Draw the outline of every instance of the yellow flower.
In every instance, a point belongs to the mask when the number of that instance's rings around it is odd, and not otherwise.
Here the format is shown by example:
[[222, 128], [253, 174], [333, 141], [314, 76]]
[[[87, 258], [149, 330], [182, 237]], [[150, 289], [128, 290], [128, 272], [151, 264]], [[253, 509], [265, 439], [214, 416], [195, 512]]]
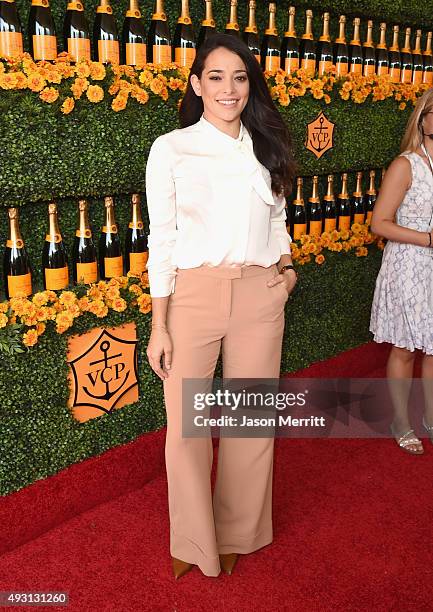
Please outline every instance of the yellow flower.
[[111, 107], [113, 111], [118, 112], [125, 109], [126, 107], [128, 98], [124, 95], [120, 94], [113, 99], [111, 106]]
[[146, 293], [143, 293], [142, 295], [138, 297], [137, 301], [139, 308], [139, 309], [142, 314], [146, 314], [150, 312], [151, 310], [151, 303], [152, 301], [150, 295]]
[[46, 86], [46, 82], [44, 78], [38, 74], [34, 73], [28, 76], [28, 88], [34, 92], [39, 92]]
[[23, 344], [28, 347], [34, 346], [38, 341], [38, 334], [36, 329], [31, 329], [24, 333], [23, 338]]
[[330, 240], [334, 242], [338, 240], [340, 236], [338, 231], [337, 230], [333, 230], [330, 235]]
[[74, 99], [72, 97], [68, 96], [64, 101], [61, 107], [61, 112], [66, 115], [70, 113], [74, 109], [75, 103]]
[[64, 312], [60, 312], [56, 317], [56, 329], [57, 333], [61, 334], [71, 327], [73, 322], [73, 318], [70, 314], [65, 311]]
[[52, 103], [56, 101], [59, 96], [59, 91], [52, 87], [45, 87], [40, 93], [39, 95], [40, 99], [47, 103]]
[[362, 228], [361, 224], [357, 223], [353, 223], [351, 227], [352, 232], [355, 234], [359, 234]]
[[118, 312], [122, 312], [127, 308], [127, 304], [125, 300], [121, 297], [117, 297], [112, 301], [111, 308], [116, 311]]
[[90, 303], [91, 303], [88, 297], [86, 295], [78, 300], [78, 305], [81, 311], [85, 312], [89, 310]]
[[86, 95], [90, 102], [96, 103], [101, 101], [104, 97], [104, 92], [102, 88], [100, 86], [96, 85], [91, 85], [87, 88]]
[[36, 331], [39, 337], [41, 335], [45, 332], [46, 327], [45, 323], [41, 322], [38, 322], [36, 326]]
[[4, 328], [7, 324], [8, 322], [8, 318], [5, 314], [1, 313], [0, 314], [0, 328]]
[[8, 312], [9, 308], [9, 303], [7, 302], [2, 302], [4, 303], [0, 303], [0, 313], [4, 313]]
[[153, 79], [153, 75], [149, 70], [145, 69], [140, 73], [139, 77], [139, 81], [146, 86], [149, 86]]
[[349, 238], [350, 234], [348, 230], [341, 230], [340, 232], [340, 236], [342, 240], [347, 240]]
[[401, 102], [399, 105], [399, 110], [404, 110], [406, 108], [406, 104], [405, 102]]
[[106, 298], [110, 300], [113, 300], [119, 297], [120, 297], [119, 291], [119, 287], [118, 285], [116, 286], [110, 286], [106, 291]]
[[320, 254], [315, 257], [315, 262], [320, 265], [324, 263], [325, 259], [323, 255], [321, 254]]
[[46, 305], [48, 301], [48, 297], [45, 292], [39, 292], [35, 294], [34, 295], [32, 301], [37, 307], [38, 307]]
[[75, 293], [71, 291], [63, 291], [61, 295], [60, 294], [59, 302], [64, 305], [67, 306], [74, 304], [77, 302], [77, 297]]
[[136, 284], [132, 284], [129, 288], [129, 292], [130, 292], [135, 295], [138, 296], [142, 295], [143, 291], [140, 286]]
[[131, 96], [134, 98], [141, 104], [145, 104], [148, 102], [149, 98], [149, 94], [143, 89], [138, 86], [132, 91]]
[[72, 316], [74, 318], [75, 318], [81, 315], [81, 311], [79, 306], [78, 303], [74, 303], [70, 305], [65, 309], [65, 313], [66, 312]]
[[87, 79], [83, 78], [76, 78], [74, 82], [71, 87], [71, 90], [73, 94], [74, 98], [79, 99], [83, 93], [84, 91], [88, 90], [89, 86], [89, 83]]
[[151, 82], [150, 83], [150, 88], [153, 93], [157, 95], [159, 95], [162, 91], [164, 87], [164, 83], [158, 78], [153, 78]]
[[0, 74], [0, 87], [3, 89], [15, 89], [17, 84], [17, 78], [15, 73], [4, 73]]
[[290, 99], [288, 95], [284, 93], [280, 95], [279, 102], [281, 106], [286, 107], [290, 104]]
[[106, 75], [106, 71], [104, 65], [98, 62], [91, 62], [90, 67], [90, 75], [93, 80], [102, 80], [104, 79]]
[[90, 76], [91, 70], [90, 72], [90, 67], [87, 62], [88, 61], [79, 61], [75, 66], [75, 71], [76, 75], [80, 78], [86, 78]]
[[366, 247], [361, 246], [356, 249], [356, 256], [359, 257], [363, 256], [367, 256], [368, 252], [368, 251]]

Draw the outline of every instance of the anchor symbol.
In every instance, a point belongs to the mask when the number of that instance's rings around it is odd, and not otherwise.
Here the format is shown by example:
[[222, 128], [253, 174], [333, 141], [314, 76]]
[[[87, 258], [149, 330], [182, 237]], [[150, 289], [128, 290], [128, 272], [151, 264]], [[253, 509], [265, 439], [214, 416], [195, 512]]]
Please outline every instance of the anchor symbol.
[[[103, 341], [100, 346], [100, 350], [104, 353], [103, 359], [94, 361], [89, 364], [91, 367], [102, 362], [104, 366], [101, 373], [101, 380], [105, 385], [106, 389], [104, 394], [100, 395], [93, 394], [88, 388], [83, 386], [85, 393], [91, 397], [97, 399], [103, 399], [108, 400], [116, 394], [123, 386], [126, 382], [129, 376], [129, 371], [122, 383], [114, 390], [110, 390], [110, 383], [113, 379], [106, 380], [103, 375], [106, 369], [112, 369], [108, 361], [122, 356], [120, 353], [115, 355], [109, 356], [107, 354], [111, 344], [109, 341]], [[93, 383], [90, 372], [88, 376]]]
[[323, 139], [324, 143], [323, 147], [319, 146], [322, 140], [320, 137], [322, 133], [326, 134], [327, 130], [328, 129], [323, 127], [324, 119], [324, 117], [320, 117], [319, 121], [320, 125], [319, 127], [315, 128], [316, 132], [312, 135], [317, 137], [318, 138], [314, 139], [318, 141], [319, 145], [318, 147], [314, 141], [313, 143], [313, 139], [311, 139], [311, 143], [315, 150], [319, 152], [323, 150], [323, 149], [327, 147], [327, 138]]

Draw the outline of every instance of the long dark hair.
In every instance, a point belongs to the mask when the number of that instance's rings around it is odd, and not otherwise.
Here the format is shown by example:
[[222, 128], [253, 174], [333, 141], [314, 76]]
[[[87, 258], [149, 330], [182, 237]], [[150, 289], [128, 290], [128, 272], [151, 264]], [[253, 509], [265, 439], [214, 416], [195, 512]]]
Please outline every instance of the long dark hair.
[[[223, 47], [236, 54], [241, 58], [245, 65], [250, 85], [248, 101], [241, 114], [241, 119], [252, 138], [255, 156], [270, 172], [272, 180], [272, 190], [278, 195], [290, 196], [293, 182], [296, 172], [296, 166], [293, 155], [292, 139], [288, 129], [272, 99], [260, 65], [245, 43], [239, 37], [223, 33], [215, 33], [202, 44], [191, 67], [190, 76], [195, 74], [200, 80], [208, 54], [217, 48]], [[196, 95], [193, 89], [190, 78], [179, 111], [180, 123], [182, 128], [192, 125], [200, 119], [204, 109], [202, 98]]]

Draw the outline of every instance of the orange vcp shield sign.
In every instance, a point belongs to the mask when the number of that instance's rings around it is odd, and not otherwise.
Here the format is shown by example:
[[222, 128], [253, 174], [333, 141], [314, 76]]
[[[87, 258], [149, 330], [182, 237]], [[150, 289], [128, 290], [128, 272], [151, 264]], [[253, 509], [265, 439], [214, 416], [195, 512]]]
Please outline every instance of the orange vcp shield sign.
[[139, 396], [137, 366], [137, 336], [135, 323], [130, 323], [114, 328], [95, 328], [84, 334], [77, 336], [73, 336], [69, 339], [67, 361], [69, 365], [69, 378], [71, 391], [68, 404], [77, 420], [81, 422], [109, 413], [126, 405], [138, 401]]
[[306, 148], [312, 152], [319, 159], [323, 154], [334, 146], [333, 140], [334, 130], [334, 124], [325, 116], [322, 111], [316, 118], [316, 119], [307, 125], [307, 135], [305, 144]]

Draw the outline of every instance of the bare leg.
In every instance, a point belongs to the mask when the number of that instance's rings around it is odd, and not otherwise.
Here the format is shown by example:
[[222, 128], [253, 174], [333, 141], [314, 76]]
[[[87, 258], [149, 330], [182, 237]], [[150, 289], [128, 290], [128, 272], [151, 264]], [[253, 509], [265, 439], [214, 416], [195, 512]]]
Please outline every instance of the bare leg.
[[433, 355], [424, 355], [422, 366], [422, 378], [425, 402], [425, 421], [427, 426], [433, 425]]
[[[393, 347], [390, 354], [387, 364], [387, 378], [394, 411], [394, 415], [392, 427], [396, 435], [402, 435], [410, 429], [411, 429], [408, 412], [408, 401], [412, 382], [415, 353], [403, 348]], [[419, 446], [415, 445], [408, 445], [408, 449], [416, 451]]]

